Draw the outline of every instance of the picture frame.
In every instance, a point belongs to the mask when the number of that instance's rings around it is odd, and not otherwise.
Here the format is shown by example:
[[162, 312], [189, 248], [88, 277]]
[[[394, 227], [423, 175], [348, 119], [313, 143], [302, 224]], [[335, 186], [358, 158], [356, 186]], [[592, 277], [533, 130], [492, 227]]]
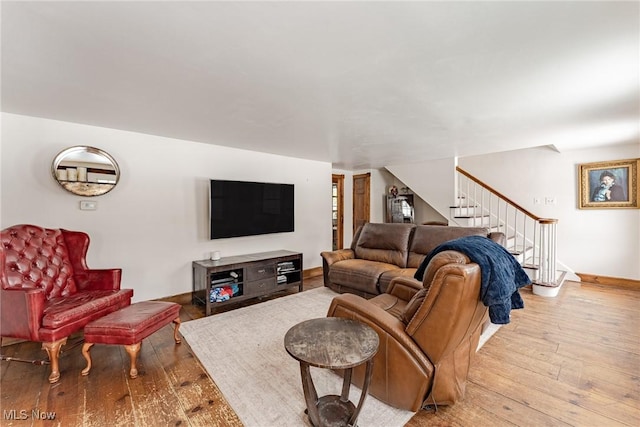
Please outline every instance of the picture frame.
[[638, 187], [640, 159], [628, 159], [624, 160], [608, 161], [579, 164], [578, 178], [579, 209], [613, 209], [628, 208], [635, 209], [639, 208], [638, 200], [639, 196]]

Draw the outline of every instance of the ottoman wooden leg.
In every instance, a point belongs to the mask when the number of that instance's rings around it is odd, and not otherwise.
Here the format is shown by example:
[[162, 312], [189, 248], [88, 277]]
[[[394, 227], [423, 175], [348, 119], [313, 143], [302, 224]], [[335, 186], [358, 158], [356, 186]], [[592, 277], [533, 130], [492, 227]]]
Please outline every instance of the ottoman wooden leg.
[[130, 377], [133, 379], [137, 378], [138, 372], [136, 366], [137, 357], [141, 346], [141, 342], [129, 345], [124, 345], [125, 349], [130, 357]]
[[181, 339], [178, 332], [181, 322], [180, 318], [178, 316], [177, 318], [173, 320], [174, 326], [174, 339], [176, 344], [180, 344], [181, 343]]
[[55, 383], [59, 380], [60, 376], [59, 367], [59, 355], [61, 347], [66, 343], [67, 339], [66, 337], [60, 340], [52, 342], [44, 342], [41, 347], [47, 352], [51, 365], [51, 370], [50, 375], [48, 379], [51, 384]]
[[83, 345], [82, 350], [82, 354], [87, 362], [87, 366], [80, 373], [84, 376], [88, 375], [92, 365], [91, 357], [89, 352], [91, 347], [93, 346], [93, 343], [89, 343], [85, 342]]

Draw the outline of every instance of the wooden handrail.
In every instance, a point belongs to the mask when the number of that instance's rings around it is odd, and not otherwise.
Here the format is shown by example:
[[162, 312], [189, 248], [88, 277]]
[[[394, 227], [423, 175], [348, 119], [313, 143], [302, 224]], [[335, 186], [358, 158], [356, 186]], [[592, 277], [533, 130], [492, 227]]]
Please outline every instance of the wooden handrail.
[[542, 218], [532, 213], [492, 187], [473, 176], [458, 166], [456, 166], [456, 171], [457, 171], [472, 181], [487, 189], [516, 208], [521, 211], [528, 216], [537, 221], [545, 221], [545, 223], [550, 223], [557, 222], [557, 219], [546, 218]]
[[[487, 213], [482, 220], [482, 224], [488, 216], [488, 223], [491, 228], [492, 218], [497, 218], [497, 227], [504, 227], [502, 231], [511, 233], [509, 245], [509, 250], [517, 256], [520, 263], [528, 267], [534, 271], [532, 279], [534, 283], [552, 287], [557, 287], [556, 275], [557, 219], [540, 217], [530, 212], [501, 193], [460, 168], [456, 166], [456, 172], [460, 174], [457, 191], [459, 196], [467, 197], [467, 210], [473, 201], [474, 217], [474, 224], [476, 208], [480, 209], [481, 215]], [[489, 192], [489, 198], [488, 209], [485, 204], [485, 190]], [[492, 203], [492, 197], [497, 197], [498, 201], [494, 211]], [[504, 218], [501, 219], [500, 210], [504, 201]], [[477, 187], [480, 187], [480, 198], [476, 198]], [[529, 231], [534, 235], [532, 237], [528, 236]], [[470, 195], [463, 192], [466, 185], [466, 190]]]

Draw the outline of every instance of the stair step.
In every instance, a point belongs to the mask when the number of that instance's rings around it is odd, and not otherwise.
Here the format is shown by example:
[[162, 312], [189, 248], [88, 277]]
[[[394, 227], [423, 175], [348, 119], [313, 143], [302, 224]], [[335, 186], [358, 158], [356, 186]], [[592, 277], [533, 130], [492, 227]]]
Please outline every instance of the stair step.
[[464, 226], [489, 226], [490, 217], [489, 215], [479, 216], [473, 216], [463, 215], [461, 216], [453, 216], [454, 220], [459, 224], [464, 224]]
[[522, 265], [524, 260], [524, 258], [523, 254], [519, 252], [515, 252], [510, 250], [509, 252], [513, 255], [516, 260]]
[[475, 206], [451, 206], [450, 209], [451, 213], [450, 214], [451, 216], [456, 217], [474, 216], [477, 212], [477, 207]]
[[542, 286], [549, 287], [553, 287], [553, 288], [561, 286], [567, 273], [567, 272], [562, 270], [558, 270], [557, 272], [556, 270], [556, 278], [555, 282], [549, 282], [535, 281], [535, 284]]
[[556, 272], [556, 281], [552, 283], [546, 282], [536, 281], [534, 280], [532, 284], [532, 290], [535, 295], [546, 297], [553, 297], [557, 296], [562, 285], [565, 277], [568, 272], [560, 270]]
[[523, 265], [523, 269], [531, 280], [532, 282], [535, 281], [538, 275], [538, 269], [536, 268], [524, 267]]

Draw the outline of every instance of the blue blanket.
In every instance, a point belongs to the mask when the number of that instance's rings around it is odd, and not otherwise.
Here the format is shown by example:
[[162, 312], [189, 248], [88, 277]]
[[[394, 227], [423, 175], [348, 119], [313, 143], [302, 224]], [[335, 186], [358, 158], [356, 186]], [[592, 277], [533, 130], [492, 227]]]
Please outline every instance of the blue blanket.
[[524, 303], [518, 291], [520, 288], [532, 282], [515, 258], [502, 246], [486, 237], [480, 236], [468, 236], [445, 242], [438, 246], [428, 254], [416, 272], [415, 279], [423, 280], [424, 273], [429, 262], [437, 253], [447, 250], [455, 250], [463, 253], [480, 266], [481, 270], [481, 293], [480, 298], [484, 305], [489, 307], [489, 314], [492, 324], [509, 324], [510, 309], [520, 309], [524, 307]]

